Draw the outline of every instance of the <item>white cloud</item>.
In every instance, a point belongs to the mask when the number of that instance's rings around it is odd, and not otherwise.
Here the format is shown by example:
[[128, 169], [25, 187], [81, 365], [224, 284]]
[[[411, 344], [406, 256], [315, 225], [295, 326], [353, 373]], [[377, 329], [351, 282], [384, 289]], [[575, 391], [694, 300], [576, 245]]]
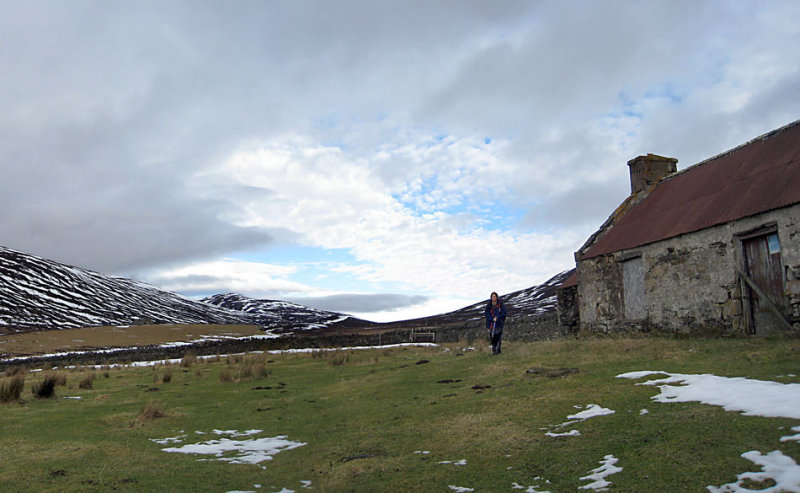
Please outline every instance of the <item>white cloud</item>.
[[[47, 1], [6, 4], [0, 24], [0, 65], [14, 67], [13, 77], [0, 78], [0, 167], [0, 229], [6, 246], [112, 274], [157, 276], [189, 292], [224, 285], [256, 290], [256, 281], [239, 272], [231, 278], [197, 269], [215, 260], [259, 253], [273, 266], [298, 265], [290, 260], [268, 260], [271, 249], [289, 246], [346, 249], [354, 261], [317, 263], [318, 277], [331, 273], [361, 281], [361, 286], [318, 286], [306, 266], [287, 273], [260, 272], [261, 292], [424, 295], [445, 300], [519, 289], [544, 280], [572, 264], [572, 253], [628, 193], [627, 160], [649, 151], [674, 157], [685, 167], [796, 119], [799, 112], [800, 5], [795, 1], [691, 2], [687, 1], [611, 2], [446, 1], [436, 2], [243, 2], [234, 9], [215, 3], [88, 2], [77, 5]], [[196, 282], [176, 282], [174, 268], [191, 268]]]
[[254, 297], [271, 297], [318, 293], [317, 289], [288, 279], [296, 270], [294, 266], [268, 264], [261, 262], [251, 262], [232, 259], [222, 259], [215, 261], [193, 263], [176, 268], [160, 270], [148, 276], [149, 281], [171, 291], [205, 295], [216, 294], [222, 288], [227, 291], [236, 292]]

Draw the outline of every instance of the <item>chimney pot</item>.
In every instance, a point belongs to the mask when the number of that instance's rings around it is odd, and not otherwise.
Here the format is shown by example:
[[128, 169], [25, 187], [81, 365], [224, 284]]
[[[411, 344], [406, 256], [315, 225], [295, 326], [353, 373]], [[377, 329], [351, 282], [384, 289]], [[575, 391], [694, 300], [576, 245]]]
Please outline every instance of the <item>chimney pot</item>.
[[676, 163], [679, 161], [674, 158], [669, 158], [649, 153], [646, 155], [637, 157], [627, 162], [630, 169], [631, 195], [647, 190], [663, 178], [677, 171]]

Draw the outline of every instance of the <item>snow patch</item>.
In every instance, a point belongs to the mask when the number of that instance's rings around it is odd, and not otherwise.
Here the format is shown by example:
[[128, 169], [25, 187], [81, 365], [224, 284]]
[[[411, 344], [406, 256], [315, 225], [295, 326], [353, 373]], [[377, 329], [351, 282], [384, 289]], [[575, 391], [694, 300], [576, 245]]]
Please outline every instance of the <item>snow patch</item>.
[[[737, 475], [737, 481], [723, 485], [719, 487], [710, 486], [706, 488], [712, 493], [751, 493], [755, 491], [764, 492], [800, 492], [800, 467], [792, 458], [785, 455], [780, 451], [774, 451], [764, 455], [758, 451], [749, 451], [740, 456], [762, 467], [762, 472], [748, 472]], [[742, 484], [746, 481], [763, 482], [770, 479], [774, 480], [776, 484], [766, 489], [752, 490]]]
[[554, 437], [575, 436], [580, 436], [581, 434], [579, 430], [571, 430], [571, 431], [563, 433], [558, 433], [548, 432], [544, 434], [547, 436]]
[[[303, 446], [308, 443], [289, 441], [285, 435], [261, 438], [252, 438], [245, 440], [234, 440], [234, 438], [251, 436], [262, 433], [262, 430], [248, 430], [242, 433], [235, 430], [213, 430], [212, 433], [222, 436], [227, 435], [232, 438], [223, 438], [210, 440], [192, 444], [187, 444], [180, 447], [173, 447], [163, 448], [162, 451], [170, 453], [199, 454], [198, 455], [214, 456], [214, 459], [197, 459], [202, 461], [209, 460], [215, 460], [227, 462], [233, 464], [258, 464], [265, 461], [272, 460], [273, 456], [282, 451], [289, 450]], [[181, 443], [186, 435], [176, 437], [150, 440], [156, 443], [162, 444], [171, 443]]]
[[578, 489], [591, 489], [599, 492], [602, 491], [608, 491], [608, 486], [612, 483], [604, 478], [616, 473], [621, 472], [623, 468], [616, 466], [618, 459], [611, 454], [605, 456], [603, 461], [600, 462], [601, 466], [595, 469], [591, 470], [589, 475], [580, 478], [580, 480], [590, 480], [592, 483], [579, 487]]
[[584, 420], [599, 416], [614, 414], [616, 412], [610, 409], [604, 408], [596, 404], [588, 404], [586, 410], [579, 412], [579, 413], [567, 416], [567, 419], [573, 419]]

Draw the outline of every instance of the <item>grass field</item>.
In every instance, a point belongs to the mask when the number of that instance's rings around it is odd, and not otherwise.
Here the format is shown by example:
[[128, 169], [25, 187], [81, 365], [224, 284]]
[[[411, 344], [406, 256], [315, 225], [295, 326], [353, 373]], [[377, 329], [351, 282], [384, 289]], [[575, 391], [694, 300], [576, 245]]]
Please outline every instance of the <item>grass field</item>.
[[[659, 390], [616, 375], [641, 370], [740, 377], [789, 383], [800, 381], [800, 339], [701, 340], [654, 338], [586, 338], [536, 343], [506, 344], [501, 356], [491, 356], [484, 343], [465, 351], [466, 344], [310, 353], [254, 354], [202, 361], [189, 356], [170, 366], [48, 370], [24, 373], [25, 382], [19, 399], [0, 405], [0, 483], [5, 491], [258, 491], [358, 491], [484, 491], [575, 492], [592, 481], [584, 479], [610, 454], [623, 470], [607, 477], [609, 492], [691, 492], [736, 481], [736, 474], [759, 469], [739, 455], [750, 450], [779, 451], [800, 459], [800, 441], [779, 441], [800, 423], [797, 419], [749, 416], [698, 403], [655, 403], [651, 399]], [[163, 451], [195, 445], [195, 451], [227, 445], [236, 451], [273, 445], [272, 459], [250, 464], [238, 453], [204, 455]], [[61, 381], [52, 398], [35, 398], [30, 389], [57, 375]], [[559, 427], [591, 404], [615, 412]], [[577, 369], [556, 377], [547, 376], [547, 371], [564, 367]], [[547, 436], [576, 429], [580, 436]], [[4, 387], [14, 378], [10, 371], [0, 381]], [[749, 485], [757, 489], [769, 486], [769, 482]]]

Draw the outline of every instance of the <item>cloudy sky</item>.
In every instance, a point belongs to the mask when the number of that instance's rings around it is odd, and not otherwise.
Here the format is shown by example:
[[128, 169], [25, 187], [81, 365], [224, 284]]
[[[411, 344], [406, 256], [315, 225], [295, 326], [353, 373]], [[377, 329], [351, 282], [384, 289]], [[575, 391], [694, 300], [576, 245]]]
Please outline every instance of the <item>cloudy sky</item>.
[[800, 1], [497, 1], [355, 1], [0, 1], [0, 245], [105, 273], [132, 277], [191, 297], [232, 291], [259, 298], [284, 299], [382, 321], [440, 313], [485, 299], [492, 290], [505, 293], [535, 285], [574, 265], [573, 253], [629, 193], [627, 160], [648, 152], [679, 158], [679, 170], [800, 118]]

